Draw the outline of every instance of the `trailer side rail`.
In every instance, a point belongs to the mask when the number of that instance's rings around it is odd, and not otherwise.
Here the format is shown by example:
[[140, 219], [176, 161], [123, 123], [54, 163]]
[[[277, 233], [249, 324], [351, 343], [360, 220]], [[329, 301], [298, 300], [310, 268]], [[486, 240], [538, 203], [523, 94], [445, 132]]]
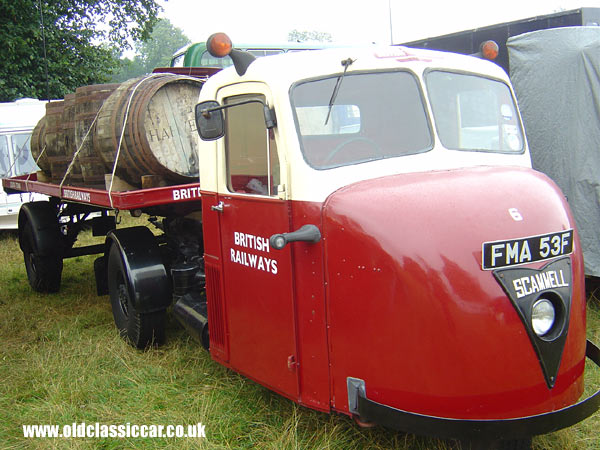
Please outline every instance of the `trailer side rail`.
[[35, 177], [20, 176], [2, 180], [2, 184], [5, 190], [10, 193], [35, 192], [62, 199], [66, 201], [88, 204], [108, 208], [123, 210], [129, 210], [145, 208], [159, 205], [199, 201], [200, 197], [200, 187], [199, 183], [124, 191], [109, 191], [100, 189], [74, 186], [64, 186], [31, 180]]

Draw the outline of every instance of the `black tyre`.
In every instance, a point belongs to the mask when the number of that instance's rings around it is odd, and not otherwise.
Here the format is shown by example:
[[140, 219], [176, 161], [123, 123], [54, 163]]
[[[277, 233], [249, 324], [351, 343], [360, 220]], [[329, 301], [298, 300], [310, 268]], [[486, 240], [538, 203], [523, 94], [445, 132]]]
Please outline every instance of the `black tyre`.
[[45, 255], [41, 255], [37, 247], [32, 224], [28, 220], [24, 226], [21, 243], [28, 280], [33, 290], [46, 293], [56, 292], [60, 289], [63, 262], [59, 247], [56, 248], [55, 254]]
[[480, 439], [460, 441], [459, 449], [464, 450], [531, 450], [532, 442], [532, 438], [523, 438], [525, 439], [502, 440], [494, 440]]
[[129, 290], [130, 285], [118, 245], [112, 245], [108, 256], [108, 286], [113, 315], [116, 326], [121, 336], [130, 342], [135, 348], [143, 349], [150, 346], [163, 344], [165, 340], [165, 310], [143, 314], [136, 311]]
[[531, 450], [532, 446], [532, 438], [526, 438], [528, 439], [509, 440], [501, 441], [499, 446], [500, 450]]

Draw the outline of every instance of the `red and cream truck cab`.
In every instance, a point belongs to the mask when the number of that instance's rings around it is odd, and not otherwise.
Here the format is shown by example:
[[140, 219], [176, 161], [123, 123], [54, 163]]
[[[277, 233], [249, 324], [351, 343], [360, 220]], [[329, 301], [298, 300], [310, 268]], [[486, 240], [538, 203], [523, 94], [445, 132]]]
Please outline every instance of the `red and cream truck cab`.
[[[600, 392], [583, 400], [585, 356], [600, 366], [600, 350], [586, 339], [586, 305], [582, 256], [575, 225], [565, 197], [548, 177], [531, 169], [527, 143], [512, 89], [504, 71], [492, 63], [466, 56], [397, 47], [344, 48], [288, 54], [256, 59], [230, 48], [221, 35], [211, 43], [215, 55], [230, 54], [236, 65], [207, 78], [189, 126], [198, 132], [199, 182], [113, 195], [71, 186], [66, 194], [30, 181], [26, 188], [54, 193], [56, 204], [125, 209], [164, 217], [160, 239], [144, 228], [108, 230], [106, 244], [92, 250], [102, 253], [95, 265], [99, 293], [109, 293], [118, 330], [139, 348], [164, 339], [164, 312], [173, 301], [173, 312], [204, 344], [213, 359], [305, 407], [353, 416], [359, 420], [419, 434], [479, 441], [522, 440], [572, 425], [595, 413], [600, 404]], [[37, 237], [36, 230], [58, 237], [46, 208], [27, 208], [21, 216], [22, 246], [32, 286], [48, 290], [43, 277], [56, 281], [56, 275], [40, 269], [51, 238]], [[7, 188], [26, 189], [20, 180], [4, 180]]]
[[[586, 351], [584, 278], [578, 236], [565, 198], [549, 178], [532, 170], [517, 106], [506, 74], [496, 65], [476, 58], [400, 48], [367, 48], [313, 52], [262, 59], [216, 74], [204, 84], [197, 109], [201, 159], [200, 178], [204, 233], [207, 290], [211, 353], [213, 358], [279, 393], [312, 408], [349, 414], [404, 430], [450, 436], [524, 437], [571, 424], [598, 408], [598, 396], [574, 408], [582, 392]], [[588, 343], [587, 353], [598, 358], [598, 350]]]

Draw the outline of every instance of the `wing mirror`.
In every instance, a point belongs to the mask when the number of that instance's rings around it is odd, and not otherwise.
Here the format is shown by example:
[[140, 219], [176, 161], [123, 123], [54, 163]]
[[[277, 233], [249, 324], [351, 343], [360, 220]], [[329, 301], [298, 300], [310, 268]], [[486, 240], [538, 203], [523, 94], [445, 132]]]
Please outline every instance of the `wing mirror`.
[[273, 129], [276, 125], [276, 118], [273, 110], [268, 107], [262, 100], [256, 99], [252, 99], [222, 106], [217, 101], [205, 101], [196, 105], [195, 110], [195, 117], [197, 129], [199, 134], [202, 139], [207, 141], [219, 139], [224, 136], [224, 121], [223, 110], [229, 108], [252, 103], [260, 103], [263, 107], [263, 112], [266, 129]]
[[222, 108], [217, 101], [205, 101], [204, 102], [197, 104], [195, 108], [195, 117], [197, 129], [199, 134], [202, 139], [207, 141], [219, 139], [224, 135], [224, 121]]

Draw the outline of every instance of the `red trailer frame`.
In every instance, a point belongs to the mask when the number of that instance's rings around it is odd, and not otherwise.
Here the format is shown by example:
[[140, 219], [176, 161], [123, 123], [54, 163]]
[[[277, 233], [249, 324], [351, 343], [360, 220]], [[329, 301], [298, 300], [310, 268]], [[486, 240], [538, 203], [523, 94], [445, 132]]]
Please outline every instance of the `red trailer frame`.
[[36, 192], [70, 202], [81, 203], [104, 208], [119, 210], [132, 210], [168, 204], [181, 203], [200, 200], [200, 184], [196, 183], [163, 187], [141, 189], [129, 191], [111, 191], [70, 185], [62, 186], [45, 182], [37, 181], [37, 176], [33, 174], [28, 176], [22, 176], [1, 180], [6, 191], [11, 193], [26, 192]]

